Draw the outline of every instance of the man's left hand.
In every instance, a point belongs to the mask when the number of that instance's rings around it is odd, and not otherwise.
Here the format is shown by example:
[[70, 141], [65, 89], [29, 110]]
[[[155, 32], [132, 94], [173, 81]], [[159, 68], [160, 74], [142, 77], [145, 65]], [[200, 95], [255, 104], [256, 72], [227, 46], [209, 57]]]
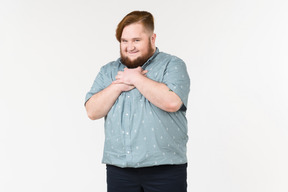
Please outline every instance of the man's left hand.
[[146, 76], [147, 70], [143, 70], [141, 67], [137, 67], [132, 69], [124, 68], [124, 71], [119, 71], [115, 78], [117, 79], [112, 83], [119, 84], [121, 83], [129, 85], [134, 85], [134, 82], [138, 80], [140, 78], [144, 76]]

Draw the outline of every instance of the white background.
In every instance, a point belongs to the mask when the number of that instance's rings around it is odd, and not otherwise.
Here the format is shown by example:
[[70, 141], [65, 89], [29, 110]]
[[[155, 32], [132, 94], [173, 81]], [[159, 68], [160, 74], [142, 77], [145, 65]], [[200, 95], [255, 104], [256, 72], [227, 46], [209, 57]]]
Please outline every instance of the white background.
[[288, 88], [287, 63], [288, 43], [287, 0], [190, 0], [164, 1], [147, 0], [143, 1], [107, 0], [103, 1], [81, 0], [0, 0], [0, 169], [0, 192], [28, 191], [33, 192], [82, 192], [106, 191], [106, 178], [105, 167], [101, 162], [104, 138], [103, 120], [92, 121], [88, 119], [83, 105], [85, 96], [101, 66], [119, 57], [119, 45], [114, 36], [117, 24], [128, 12], [135, 10], [147, 10], [154, 14], [157, 38], [156, 43], [160, 50], [179, 56], [186, 62], [191, 80], [191, 89], [187, 115], [189, 122], [189, 134], [188, 155], [189, 161], [188, 192], [288, 192]]

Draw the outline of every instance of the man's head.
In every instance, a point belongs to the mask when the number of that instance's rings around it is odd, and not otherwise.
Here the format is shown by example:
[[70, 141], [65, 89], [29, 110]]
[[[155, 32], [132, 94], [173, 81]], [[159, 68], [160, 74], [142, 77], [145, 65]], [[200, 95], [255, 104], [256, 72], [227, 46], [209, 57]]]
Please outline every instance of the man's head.
[[124, 17], [117, 27], [116, 32], [116, 37], [120, 44], [121, 61], [129, 68], [134, 68], [142, 65], [152, 56], [156, 49], [155, 44], [155, 40], [156, 36], [154, 33], [154, 20], [152, 14], [148, 12], [144, 11], [133, 11]]

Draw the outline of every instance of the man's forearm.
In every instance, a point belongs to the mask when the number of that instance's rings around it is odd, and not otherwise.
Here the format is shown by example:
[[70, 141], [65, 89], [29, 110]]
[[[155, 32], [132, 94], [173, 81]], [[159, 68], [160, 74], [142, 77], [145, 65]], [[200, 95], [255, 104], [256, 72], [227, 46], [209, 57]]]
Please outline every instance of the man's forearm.
[[109, 111], [121, 93], [122, 91], [119, 86], [120, 85], [114, 84], [110, 84], [108, 87], [99, 92], [95, 94], [87, 101], [85, 105], [88, 117], [93, 120], [99, 119], [107, 115]]
[[145, 76], [138, 76], [138, 78], [134, 81], [133, 82], [134, 86], [141, 92], [141, 94], [153, 104], [161, 109], [166, 111], [169, 112], [173, 112], [177, 111], [181, 108], [182, 104], [182, 102], [179, 96], [175, 93], [170, 90], [167, 85], [155, 81], [150, 79]]

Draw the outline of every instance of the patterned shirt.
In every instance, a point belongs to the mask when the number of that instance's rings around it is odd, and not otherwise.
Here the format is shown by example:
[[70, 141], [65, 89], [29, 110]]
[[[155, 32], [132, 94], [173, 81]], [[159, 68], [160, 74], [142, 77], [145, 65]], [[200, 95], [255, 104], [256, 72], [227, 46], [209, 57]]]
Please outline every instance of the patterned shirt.
[[[136, 88], [126, 92], [122, 92], [106, 116], [104, 125], [105, 129], [105, 142], [102, 163], [113, 165], [120, 167], [144, 167], [168, 164], [182, 164], [187, 163], [186, 150], [186, 144], [188, 140], [187, 129], [186, 109], [188, 100], [188, 96], [190, 88], [190, 82], [185, 63], [177, 57], [161, 52], [160, 53], [158, 47], [152, 57], [148, 59], [146, 63], [141, 67], [147, 71], [147, 77], [155, 81], [160, 82], [165, 84], [182, 99], [183, 105], [177, 112], [167, 112], [157, 107], [147, 100]], [[122, 64], [120, 59], [109, 63], [103, 66], [97, 76], [90, 90], [86, 96], [85, 103], [96, 93], [107, 87], [114, 81], [118, 71], [123, 71], [126, 66]]]

